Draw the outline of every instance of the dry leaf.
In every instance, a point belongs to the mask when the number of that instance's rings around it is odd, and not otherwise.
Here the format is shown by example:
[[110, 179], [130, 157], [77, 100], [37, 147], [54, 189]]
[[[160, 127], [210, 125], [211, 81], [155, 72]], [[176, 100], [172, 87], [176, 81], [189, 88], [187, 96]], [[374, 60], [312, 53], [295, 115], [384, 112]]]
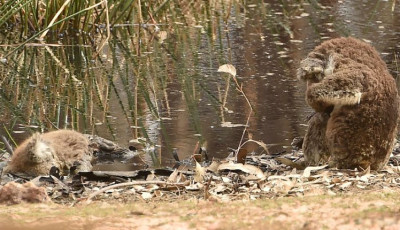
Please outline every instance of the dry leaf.
[[273, 175], [268, 177], [268, 181], [277, 180], [288, 180], [290, 179], [286, 176], [277, 175]]
[[384, 171], [390, 174], [394, 174], [396, 172], [400, 172], [400, 166], [385, 166], [385, 168], [381, 171]]
[[178, 171], [176, 168], [173, 173], [170, 173], [172, 174], [168, 177], [167, 182], [174, 183], [178, 182], [177, 181]]
[[267, 186], [264, 186], [262, 189], [263, 192], [270, 192], [271, 191], [271, 187]]
[[353, 182], [347, 182], [342, 184], [338, 187], [343, 190], [344, 190], [349, 187], [352, 183]]
[[147, 184], [145, 188], [147, 192], [152, 192], [159, 189], [159, 186], [155, 184], [149, 184], [148, 186]]
[[238, 153], [237, 154], [237, 163], [240, 163], [245, 164], [246, 157], [248, 152], [247, 151], [246, 149], [241, 149], [243, 148], [239, 149]]
[[243, 177], [241, 177], [242, 180], [247, 182], [248, 181], [256, 181], [260, 179], [259, 176], [251, 174]]
[[356, 187], [360, 188], [361, 189], [365, 189], [367, 187], [362, 185], [357, 184]]
[[165, 194], [160, 190], [156, 190], [155, 192], [154, 190], [154, 195], [157, 197], [161, 197]]
[[232, 180], [229, 178], [227, 177], [223, 177], [221, 178], [224, 183], [232, 183]]
[[269, 153], [269, 151], [267, 146], [264, 142], [260, 141], [257, 141], [250, 139], [246, 141], [241, 145], [241, 147], [245, 145], [246, 143], [251, 142], [255, 143], [257, 144], [265, 150], [268, 155]]
[[316, 171], [327, 167], [329, 165], [324, 165], [322, 166], [308, 167], [304, 170], [303, 177], [310, 177], [311, 173], [311, 171]]
[[206, 172], [205, 168], [203, 168], [196, 160], [196, 165], [194, 179], [195, 182], [203, 182], [204, 180], [204, 176]]
[[284, 194], [284, 195], [288, 194], [289, 191], [294, 187], [295, 183], [292, 181], [279, 180], [275, 180], [272, 182], [273, 188], [272, 186], [272, 191], [276, 192], [277, 193]]
[[154, 180], [156, 176], [155, 175], [153, 170], [151, 173], [152, 174], [150, 174], [146, 177], [146, 181], [153, 181]]
[[276, 158], [276, 160], [283, 164], [299, 170], [301, 170], [305, 169], [305, 166], [301, 163], [303, 163], [305, 162], [300, 162], [300, 163], [294, 162], [286, 158]]
[[198, 191], [204, 187], [204, 185], [200, 183], [196, 183], [192, 184], [188, 185], [190, 186], [185, 186], [185, 189], [189, 191]]
[[241, 171], [245, 173], [252, 174], [256, 176], [260, 179], [264, 179], [265, 178], [264, 174], [261, 169], [255, 166], [251, 165], [247, 165], [239, 164], [241, 163], [236, 164], [232, 162], [228, 162], [230, 163], [225, 163], [221, 164], [218, 168], [218, 171], [224, 170], [228, 170], [232, 171], [236, 170]]
[[358, 176], [362, 176], [370, 174], [370, 167], [369, 165], [366, 169], [358, 173], [355, 174]]
[[151, 193], [147, 192], [143, 192], [141, 195], [143, 199], [148, 200], [146, 199], [151, 199], [153, 196]]
[[200, 154], [193, 154], [193, 158], [194, 158], [196, 162], [202, 162], [203, 158], [202, 160], [202, 155]]
[[188, 179], [186, 177], [183, 173], [179, 173], [177, 179], [176, 183], [177, 182], [184, 182]]
[[212, 161], [211, 165], [208, 166], [207, 169], [208, 170], [214, 173], [217, 173], [218, 169], [218, 168], [221, 163], [216, 161]]
[[134, 187], [132, 188], [136, 190], [136, 192], [140, 192], [146, 190], [144, 189], [146, 188], [141, 185], [135, 185], [131, 186]]
[[225, 64], [221, 66], [220, 66], [217, 71], [217, 72], [221, 72], [228, 73], [232, 75], [234, 78], [236, 75], [236, 69], [233, 65], [229, 64]]
[[365, 176], [357, 177], [356, 179], [365, 183], [369, 183], [369, 178], [368, 180], [369, 176], [370, 175], [363, 175]]
[[229, 188], [224, 185], [220, 184], [218, 184], [213, 190], [213, 192], [218, 193], [224, 192], [225, 191], [229, 189]]

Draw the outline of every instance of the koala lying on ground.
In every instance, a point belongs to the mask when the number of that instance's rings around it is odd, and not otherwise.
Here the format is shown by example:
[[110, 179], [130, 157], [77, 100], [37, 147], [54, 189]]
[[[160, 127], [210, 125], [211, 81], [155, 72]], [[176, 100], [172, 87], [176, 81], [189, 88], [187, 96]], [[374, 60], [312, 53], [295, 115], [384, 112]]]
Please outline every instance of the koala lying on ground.
[[299, 79], [307, 82], [306, 101], [317, 112], [309, 121], [309, 125], [304, 140], [303, 148], [306, 165], [316, 165], [320, 163], [328, 163], [332, 167], [352, 169], [356, 168], [365, 169], [370, 166], [374, 170], [379, 170], [387, 163], [392, 150], [397, 132], [397, 125], [399, 118], [399, 100], [395, 81], [388, 71], [386, 65], [377, 52], [372, 46], [354, 38], [337, 38], [325, 42], [315, 48], [300, 64], [297, 75]]
[[15, 150], [10, 161], [2, 173], [24, 173], [33, 176], [44, 175], [48, 175], [53, 166], [58, 168], [62, 174], [67, 175], [72, 166], [77, 166], [77, 171], [90, 171], [92, 168], [91, 162], [93, 155], [89, 148], [89, 139], [80, 133], [72, 130], [59, 130], [42, 134], [36, 133], [21, 144]]

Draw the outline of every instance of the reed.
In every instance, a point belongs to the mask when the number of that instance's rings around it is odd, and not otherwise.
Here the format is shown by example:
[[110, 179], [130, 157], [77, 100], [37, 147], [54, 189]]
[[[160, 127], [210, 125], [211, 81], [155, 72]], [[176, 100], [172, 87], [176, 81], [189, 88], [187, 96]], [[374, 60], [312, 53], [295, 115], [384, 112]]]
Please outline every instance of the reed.
[[26, 37], [27, 36], [43, 30], [50, 29], [58, 34], [70, 31], [79, 31], [93, 34], [104, 28], [104, 25], [130, 24], [147, 23], [158, 13], [163, 11], [164, 7], [168, 7], [169, 0], [143, 1], [139, 1], [129, 0], [125, 1], [105, 0], [101, 1], [91, 0], [86, 1], [56, 0], [10, 0], [0, 2], [0, 27], [6, 24], [12, 24], [18, 26]]
[[[171, 103], [176, 103], [169, 98], [171, 84], [176, 84], [175, 89], [182, 93], [183, 105], [188, 111], [190, 121], [181, 126], [182, 130], [192, 129], [199, 135], [195, 137], [201, 144], [205, 141], [198, 109], [201, 96], [205, 94], [217, 111], [222, 103], [214, 93], [217, 85], [231, 84], [222, 78], [208, 83], [201, 69], [216, 70], [220, 64], [229, 60], [223, 50], [227, 50], [224, 30], [219, 30], [229, 18], [231, 6], [224, 7], [217, 1], [200, 2], [191, 2], [175, 0], [143, 1], [102, 1], [32, 1], [14, 0], [14, 7], [6, 6], [10, 1], [4, 2], [0, 8], [2, 15], [9, 15], [0, 22], [2, 26], [12, 23], [18, 27], [25, 38], [19, 44], [0, 47], [0, 55], [7, 60], [6, 64], [0, 65], [0, 73], [5, 78], [0, 78], [0, 104], [13, 114], [7, 125], [8, 130], [18, 129], [17, 124], [22, 124], [26, 127], [36, 126], [42, 131], [58, 128], [71, 128], [113, 139], [125, 144], [130, 140], [145, 139], [150, 146], [162, 145], [168, 152], [172, 152], [173, 145], [164, 119], [171, 116]], [[161, 163], [161, 150], [150, 150], [149, 155], [155, 165]], [[198, 51], [207, 46], [208, 51], [201, 56]], [[217, 61], [211, 54], [218, 54]], [[216, 39], [220, 39], [220, 43], [215, 44]]]

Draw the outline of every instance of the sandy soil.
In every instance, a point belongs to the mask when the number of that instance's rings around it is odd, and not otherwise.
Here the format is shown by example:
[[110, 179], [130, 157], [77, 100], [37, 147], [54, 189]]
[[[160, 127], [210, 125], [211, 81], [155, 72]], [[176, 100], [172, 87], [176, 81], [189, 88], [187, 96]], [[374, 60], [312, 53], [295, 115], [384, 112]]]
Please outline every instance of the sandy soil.
[[323, 195], [304, 197], [281, 197], [276, 199], [242, 200], [223, 202], [199, 200], [193, 198], [185, 200], [137, 201], [127, 203], [96, 201], [88, 205], [78, 204], [72, 208], [57, 204], [23, 204], [12, 206], [0, 206], [0, 229], [4, 230], [29, 229], [67, 229], [71, 230], [78, 229], [114, 230], [121, 229], [251, 229], [387, 229], [400, 229], [400, 214], [399, 210], [400, 196], [398, 189], [386, 189], [381, 191], [371, 191], [354, 194]]

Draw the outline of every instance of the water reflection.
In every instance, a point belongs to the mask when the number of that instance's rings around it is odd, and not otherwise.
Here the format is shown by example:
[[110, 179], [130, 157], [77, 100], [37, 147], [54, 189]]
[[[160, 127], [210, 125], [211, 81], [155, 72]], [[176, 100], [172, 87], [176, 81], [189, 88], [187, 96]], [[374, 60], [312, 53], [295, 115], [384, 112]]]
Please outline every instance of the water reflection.
[[[89, 46], [27, 47], [14, 55], [7, 67], [2, 66], [1, 95], [1, 121], [8, 130], [26, 130], [26, 125], [36, 125], [43, 130], [67, 127], [109, 138], [125, 146], [134, 140], [145, 138], [154, 148], [153, 154], [143, 156], [146, 162], [152, 162], [156, 165], [172, 165], [172, 149], [176, 148], [181, 159], [188, 158], [194, 151], [197, 142], [206, 147], [212, 156], [222, 158], [228, 155], [230, 148], [237, 148], [243, 133], [243, 127], [221, 127], [221, 121], [227, 121], [236, 124], [245, 124], [250, 110], [243, 96], [236, 91], [233, 82], [225, 75], [216, 72], [218, 66], [231, 62], [237, 69], [238, 79], [243, 85], [244, 91], [254, 107], [254, 113], [251, 117], [246, 138], [249, 132], [253, 139], [262, 141], [271, 145], [271, 152], [278, 152], [288, 148], [293, 137], [304, 135], [305, 117], [311, 112], [304, 100], [305, 85], [295, 79], [296, 66], [303, 57], [319, 43], [330, 38], [349, 35], [371, 42], [382, 54], [395, 78], [399, 75], [399, 64], [395, 61], [400, 52], [400, 6], [395, 6], [392, 12], [393, 1], [326, 1], [249, 1], [244, 5], [234, 3], [231, 8], [214, 5], [198, 5], [190, 7], [203, 7], [208, 14], [191, 16], [195, 10], [184, 6], [171, 21], [160, 26], [160, 30], [166, 33], [166, 37], [151, 30], [142, 37], [131, 36], [129, 32], [132, 28], [114, 28], [112, 37], [100, 56], [94, 56]], [[77, 41], [65, 39], [64, 44], [86, 44], [81, 40]], [[12, 133], [17, 143], [27, 134]], [[6, 46], [1, 49], [5, 54], [11, 48]], [[141, 43], [140, 39], [147, 40], [146, 44]], [[1, 129], [1, 134], [5, 136], [5, 129]]]

